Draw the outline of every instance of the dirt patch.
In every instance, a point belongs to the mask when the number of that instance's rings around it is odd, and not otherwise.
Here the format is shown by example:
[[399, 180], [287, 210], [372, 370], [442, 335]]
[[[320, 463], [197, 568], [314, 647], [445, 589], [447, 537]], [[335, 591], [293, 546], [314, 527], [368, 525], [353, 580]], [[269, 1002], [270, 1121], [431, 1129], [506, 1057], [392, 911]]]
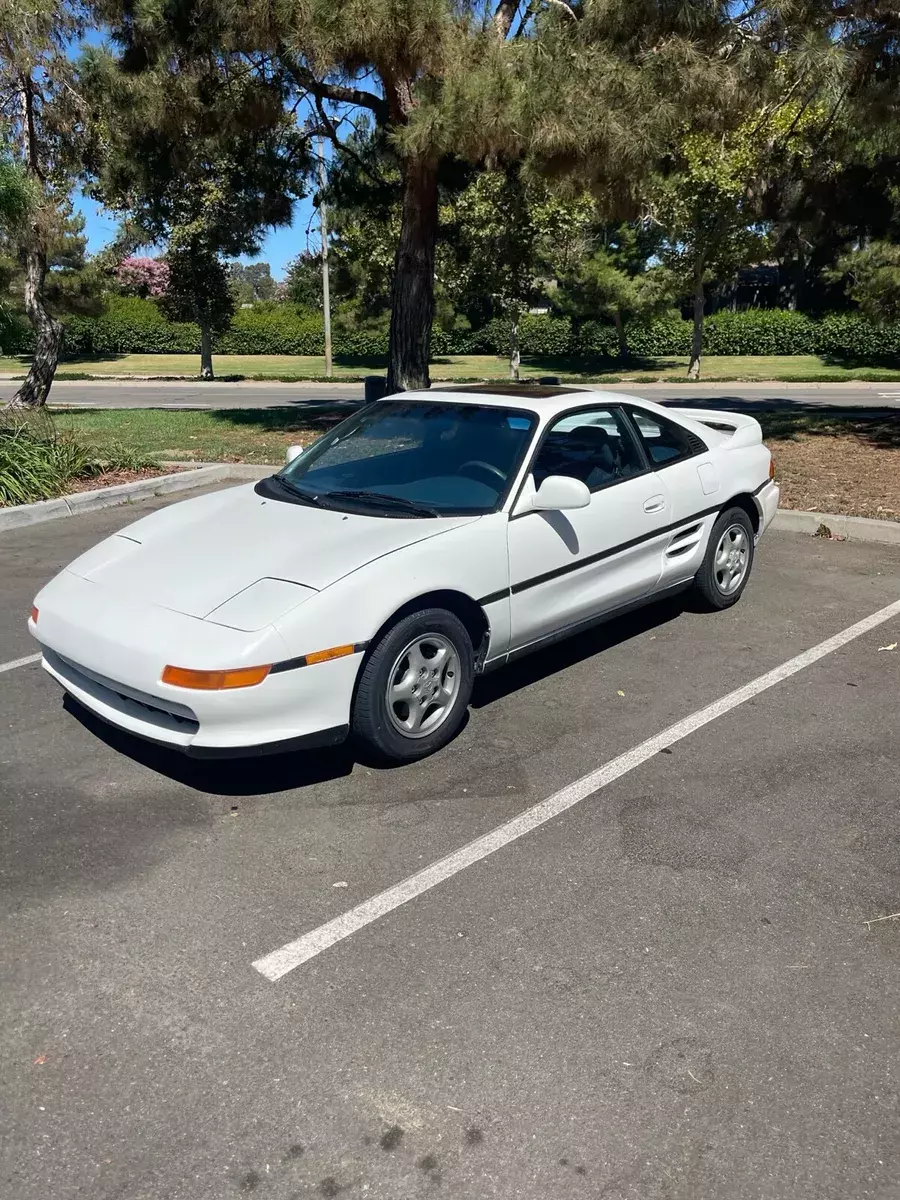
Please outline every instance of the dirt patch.
[[187, 468], [177, 467], [160, 467], [156, 468], [144, 468], [137, 470], [121, 470], [105, 472], [99, 475], [72, 480], [67, 486], [67, 493], [84, 492], [158, 477], [176, 473]]
[[790, 440], [769, 439], [776, 466], [776, 477], [781, 486], [781, 506], [787, 508], [900, 521], [900, 446], [877, 445], [852, 435], [801, 434]]

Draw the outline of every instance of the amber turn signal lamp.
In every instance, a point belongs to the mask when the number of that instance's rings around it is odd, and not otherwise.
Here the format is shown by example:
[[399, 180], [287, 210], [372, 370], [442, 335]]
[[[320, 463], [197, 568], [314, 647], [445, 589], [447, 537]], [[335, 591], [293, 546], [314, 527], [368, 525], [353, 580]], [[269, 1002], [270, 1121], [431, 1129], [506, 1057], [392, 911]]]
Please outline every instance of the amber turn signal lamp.
[[770, 480], [774, 480], [775, 476], [775, 467], [774, 458], [770, 456], [769, 477]]
[[161, 681], [170, 685], [197, 690], [221, 690], [253, 686], [263, 682], [270, 672], [271, 665], [258, 666], [231, 670], [213, 671], [196, 670], [167, 665], [162, 672]]
[[327, 661], [341, 657], [350, 655], [354, 653], [356, 648], [351, 644], [331, 648], [305, 655], [306, 664], [310, 665]]
[[39, 615], [39, 611], [36, 606], [32, 605], [30, 611], [30, 617], [32, 622], [36, 624], [38, 620]]

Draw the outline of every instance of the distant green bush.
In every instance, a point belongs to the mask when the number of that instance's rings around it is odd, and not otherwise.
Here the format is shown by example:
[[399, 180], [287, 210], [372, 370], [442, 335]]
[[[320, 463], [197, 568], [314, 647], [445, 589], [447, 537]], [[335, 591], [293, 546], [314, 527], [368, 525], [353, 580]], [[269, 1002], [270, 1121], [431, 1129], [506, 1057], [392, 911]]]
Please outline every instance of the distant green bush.
[[7, 355], [13, 355], [23, 352], [18, 348], [24, 344], [30, 346], [31, 330], [29, 325], [23, 315], [15, 311], [5, 302], [0, 301], [0, 353]]
[[891, 361], [896, 364], [900, 359], [900, 323], [876, 324], [856, 314], [833, 314], [823, 318], [819, 323], [817, 332], [818, 350], [821, 354], [854, 362], [878, 362]]
[[[856, 314], [836, 314], [817, 319], [802, 313], [780, 310], [748, 310], [737, 312], [720, 312], [706, 319], [704, 334], [705, 355], [761, 356], [816, 354], [857, 362], [883, 362], [900, 358], [900, 324], [875, 324]], [[199, 353], [199, 332], [195, 324], [167, 322], [153, 300], [118, 296], [110, 298], [102, 315], [66, 317], [63, 352], [65, 360], [126, 353]], [[320, 355], [325, 351], [322, 315], [289, 303], [268, 302], [237, 311], [228, 329], [213, 343], [216, 353], [236, 355]], [[519, 329], [520, 352], [527, 357], [561, 358], [582, 355], [617, 357], [619, 344], [612, 324], [600, 321], [574, 323], [567, 317], [539, 314], [522, 316]], [[631, 323], [627, 329], [630, 352], [635, 358], [657, 358], [688, 354], [693, 326], [674, 311], [655, 320]], [[497, 317], [478, 330], [464, 328], [448, 331], [436, 326], [431, 337], [433, 355], [509, 354], [510, 322]], [[385, 327], [348, 332], [337, 327], [332, 347], [336, 358], [385, 360], [389, 338]], [[0, 323], [0, 345], [6, 354], [27, 353], [31, 350], [31, 327], [16, 313]]]
[[324, 353], [324, 327], [321, 315], [297, 307], [291, 304], [265, 303], [236, 311], [228, 330], [216, 339], [213, 349], [218, 353], [238, 355], [274, 354], [287, 355], [313, 355]]
[[705, 324], [705, 353], [712, 355], [745, 355], [756, 356], [813, 354], [819, 352], [819, 323], [805, 314], [795, 311], [758, 309], [735, 312], [723, 311], [710, 317]]
[[[518, 338], [521, 355], [532, 357], [556, 357], [571, 354], [573, 346], [573, 333], [571, 321], [566, 317], [555, 317], [548, 314], [525, 314], [519, 320]], [[468, 332], [460, 339], [462, 343], [456, 353], [508, 355], [510, 351], [511, 337], [511, 321], [506, 318], [496, 318], [479, 330]]]

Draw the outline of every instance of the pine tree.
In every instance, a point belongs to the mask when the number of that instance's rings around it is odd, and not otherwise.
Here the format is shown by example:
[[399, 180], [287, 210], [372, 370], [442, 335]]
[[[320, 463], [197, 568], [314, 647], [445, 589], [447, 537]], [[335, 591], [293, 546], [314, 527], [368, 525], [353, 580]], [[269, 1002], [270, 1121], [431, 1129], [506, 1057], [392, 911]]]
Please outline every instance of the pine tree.
[[167, 245], [170, 274], [168, 310], [184, 319], [197, 320], [201, 335], [201, 378], [213, 378], [212, 339], [234, 309], [224, 258], [256, 254], [265, 228], [289, 224], [309, 166], [309, 140], [286, 112], [287, 86], [283, 75], [264, 63], [252, 64], [240, 53], [221, 49], [215, 27], [174, 49], [136, 44], [129, 21], [113, 27], [118, 54], [106, 49], [89, 48], [78, 63], [83, 90], [94, 98], [89, 127], [89, 151], [85, 164], [88, 193], [127, 220], [130, 245]]

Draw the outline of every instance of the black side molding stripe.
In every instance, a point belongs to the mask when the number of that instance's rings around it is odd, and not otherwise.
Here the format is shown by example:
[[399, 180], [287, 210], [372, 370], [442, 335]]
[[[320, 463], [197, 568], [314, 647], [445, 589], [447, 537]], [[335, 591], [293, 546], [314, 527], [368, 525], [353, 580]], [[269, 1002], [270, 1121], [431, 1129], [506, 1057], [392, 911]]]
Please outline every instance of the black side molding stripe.
[[[593, 555], [516, 584], [508, 589], [502, 589], [478, 600], [477, 603], [482, 606], [496, 602], [562, 576], [616, 555], [652, 539], [677, 530], [687, 532], [699, 521], [722, 510], [722, 505], [718, 504], [709, 508], [635, 539], [622, 543]], [[767, 479], [750, 494], [756, 497], [771, 481]]]
[[508, 598], [511, 590], [507, 587], [483, 597], [475, 602], [482, 606], [490, 604]]
[[[274, 674], [301, 668], [310, 665], [307, 656], [301, 656], [276, 663], [272, 665], [269, 674]], [[353, 654], [362, 653], [367, 649], [370, 643], [367, 641], [353, 644]]]
[[614, 546], [595, 554], [564, 565], [551, 571], [513, 585], [511, 591], [514, 595], [564, 575], [612, 557], [646, 542], [681, 528], [689, 528], [691, 524], [721, 510], [721, 504], [708, 509], [639, 537]]

